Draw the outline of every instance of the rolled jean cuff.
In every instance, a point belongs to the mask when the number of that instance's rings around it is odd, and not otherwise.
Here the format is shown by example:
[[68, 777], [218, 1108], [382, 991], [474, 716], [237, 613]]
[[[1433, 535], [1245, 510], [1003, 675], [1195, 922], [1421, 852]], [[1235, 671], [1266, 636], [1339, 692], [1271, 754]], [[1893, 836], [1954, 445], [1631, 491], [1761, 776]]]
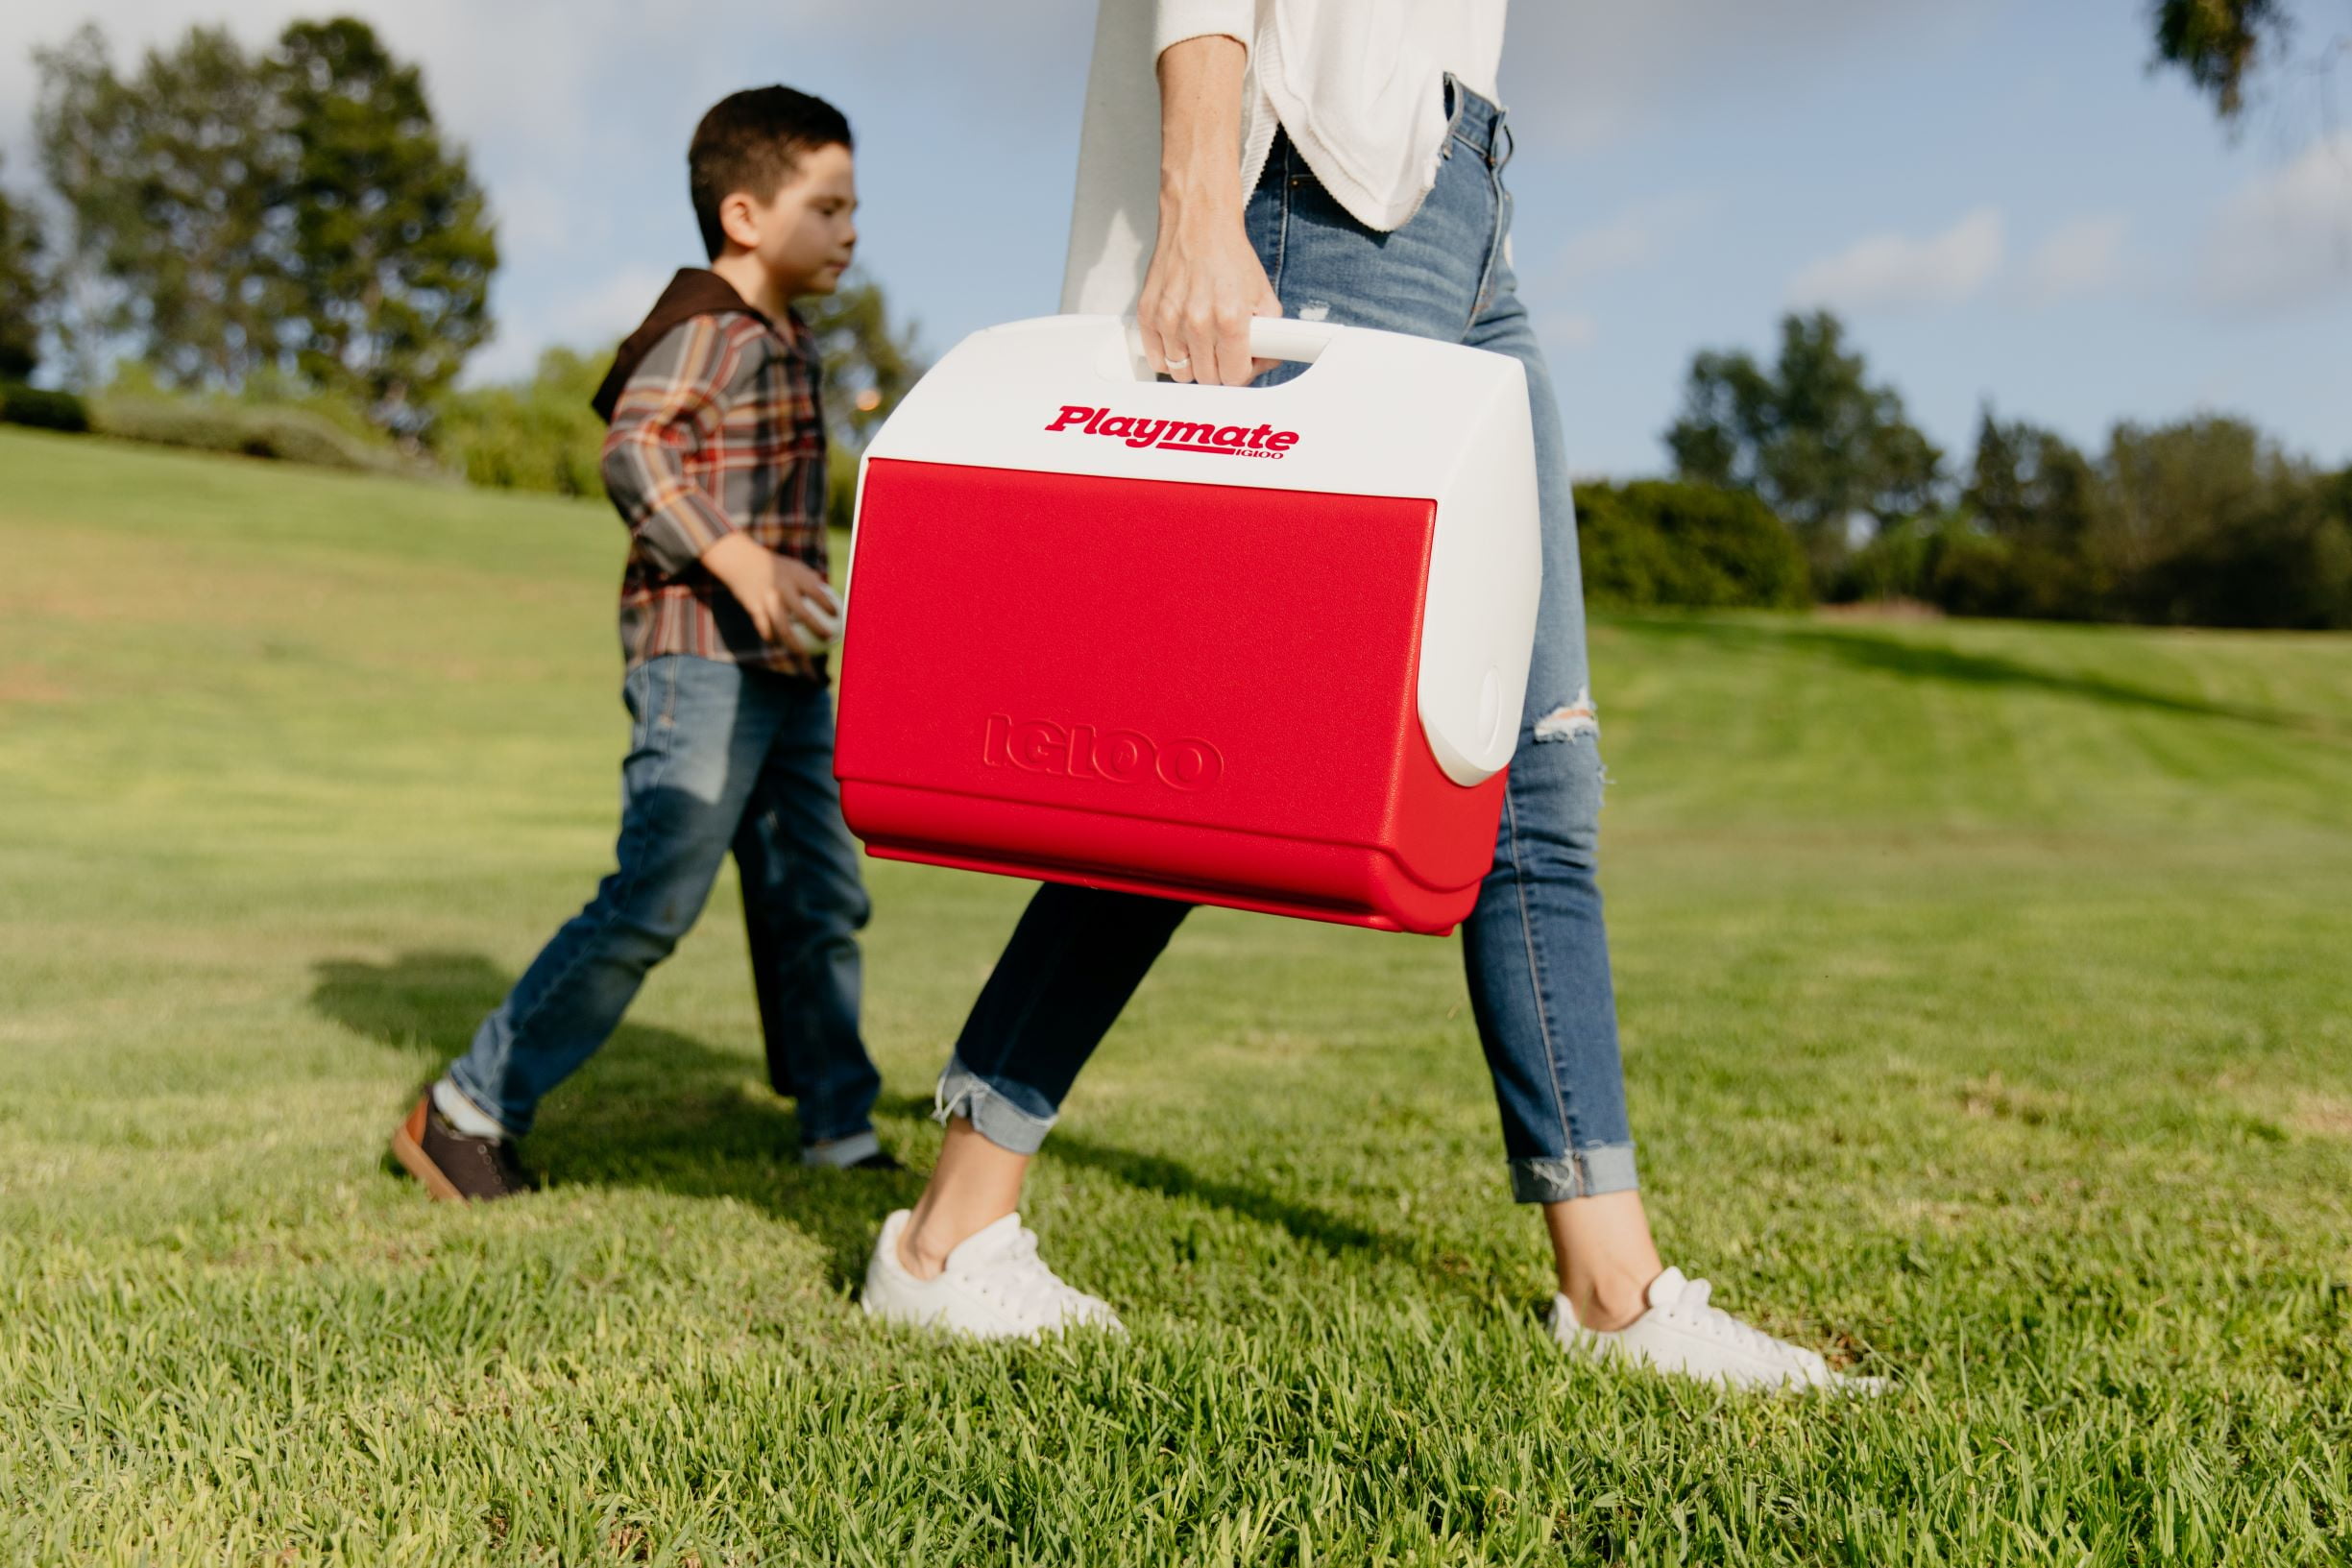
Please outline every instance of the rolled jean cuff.
[[1044, 1098], [1018, 1085], [993, 1083], [974, 1073], [953, 1055], [938, 1079], [934, 1117], [943, 1123], [952, 1116], [963, 1116], [987, 1142], [1008, 1152], [1028, 1156], [1036, 1152], [1058, 1117], [1050, 1109], [1031, 1110], [1016, 1102], [1012, 1097], [1034, 1100], [1042, 1107]]
[[858, 1137], [871, 1137], [874, 1131], [871, 1114], [872, 1096], [854, 1092], [845, 1095], [837, 1092], [815, 1095], [804, 1093], [795, 1098], [802, 1147], [822, 1144], [835, 1144]]
[[1633, 1143], [1594, 1146], [1571, 1151], [1565, 1159], [1533, 1158], [1511, 1161], [1510, 1167], [1514, 1200], [1522, 1203], [1546, 1203], [1567, 1201], [1638, 1189]]

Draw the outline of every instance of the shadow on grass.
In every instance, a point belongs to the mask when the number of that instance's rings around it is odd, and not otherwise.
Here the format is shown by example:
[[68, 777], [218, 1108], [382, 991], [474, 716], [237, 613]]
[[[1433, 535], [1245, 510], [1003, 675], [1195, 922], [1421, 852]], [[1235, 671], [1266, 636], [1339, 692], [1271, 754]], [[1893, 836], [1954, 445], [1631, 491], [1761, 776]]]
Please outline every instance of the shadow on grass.
[[[1316, 1206], [1205, 1174], [1175, 1159], [1097, 1142], [1056, 1125], [1039, 1158], [1100, 1172], [1138, 1192], [1181, 1203], [1194, 1203], [1228, 1213], [1270, 1230], [1278, 1230], [1339, 1263], [1382, 1263], [1411, 1267], [1483, 1307], [1516, 1288], [1480, 1274], [1468, 1261], [1438, 1251], [1411, 1238], [1369, 1227]], [[886, 1097], [881, 1109], [887, 1114], [929, 1117], [934, 1106], [931, 1097]]]
[[1647, 633], [1710, 643], [1721, 648], [1751, 651], [1779, 649], [1822, 655], [1864, 670], [1904, 678], [1974, 686], [2027, 689], [2113, 707], [2133, 708], [2186, 716], [2219, 718], [2307, 733], [2324, 733], [2328, 727], [2314, 717], [2271, 708], [2221, 703], [2157, 690], [2100, 676], [2050, 670], [2003, 656], [1976, 653], [1862, 631], [1773, 628], [1700, 617], [1619, 616], [1615, 623]]
[[1515, 1292], [1516, 1286], [1486, 1275], [1466, 1259], [1437, 1251], [1410, 1238], [1368, 1227], [1312, 1205], [1201, 1174], [1176, 1160], [1091, 1142], [1057, 1128], [1046, 1147], [1046, 1157], [1103, 1172], [1137, 1190], [1174, 1200], [1197, 1202], [1285, 1233], [1340, 1263], [1384, 1263], [1407, 1266], [1482, 1308]]
[[[888, 1175], [812, 1170], [797, 1163], [797, 1127], [788, 1107], [759, 1087], [761, 1064], [751, 1051], [728, 1052], [673, 1030], [625, 1022], [585, 1073], [551, 1098], [529, 1141], [529, 1152], [555, 1184], [634, 1188], [701, 1198], [731, 1198], [801, 1228], [825, 1248], [830, 1283], [837, 1290], [861, 1281], [874, 1234], [888, 1211], [913, 1204], [926, 1175], [914, 1170]], [[465, 1049], [481, 1019], [502, 1000], [512, 978], [482, 953], [424, 951], [402, 954], [387, 964], [338, 958], [316, 964], [310, 1002], [319, 1013], [395, 1050], [419, 1082]], [[1176, 1160], [1109, 1146], [1057, 1129], [1046, 1157], [1105, 1174], [1140, 1192], [1216, 1208], [1285, 1233], [1333, 1258], [1405, 1264], [1483, 1305], [1504, 1287], [1404, 1237], [1371, 1229], [1312, 1205], [1202, 1174]], [[933, 1105], [929, 1096], [886, 1095], [876, 1110], [885, 1119], [927, 1118]], [[387, 1130], [399, 1108], [387, 1104]]]
[[[918, 1172], [885, 1175], [810, 1169], [798, 1163], [798, 1126], [789, 1105], [765, 1091], [756, 1042], [742, 1053], [729, 1052], [675, 1030], [625, 1022], [586, 1070], [550, 1098], [526, 1144], [530, 1162], [545, 1169], [551, 1185], [590, 1185], [660, 1191], [683, 1196], [735, 1199], [803, 1229], [825, 1246], [835, 1286], [861, 1278], [873, 1233], [890, 1209], [909, 1205], [922, 1188]], [[318, 1012], [397, 1051], [415, 1075], [402, 1096], [466, 1049], [478, 1024], [502, 1000], [513, 978], [483, 954], [429, 951], [405, 953], [385, 964], [337, 958], [316, 964], [310, 1001]]]

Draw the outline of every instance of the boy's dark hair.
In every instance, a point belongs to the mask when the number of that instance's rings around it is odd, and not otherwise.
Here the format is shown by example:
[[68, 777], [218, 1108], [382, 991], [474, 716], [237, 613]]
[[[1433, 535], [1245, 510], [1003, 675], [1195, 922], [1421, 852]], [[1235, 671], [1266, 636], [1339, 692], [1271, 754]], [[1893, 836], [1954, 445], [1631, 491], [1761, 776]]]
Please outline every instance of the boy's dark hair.
[[740, 191], [762, 201], [769, 200], [796, 171], [801, 156], [830, 145], [854, 146], [847, 119], [826, 101], [779, 84], [739, 91], [719, 101], [701, 118], [689, 147], [690, 192], [709, 257], [717, 259], [726, 245], [718, 211], [725, 197]]

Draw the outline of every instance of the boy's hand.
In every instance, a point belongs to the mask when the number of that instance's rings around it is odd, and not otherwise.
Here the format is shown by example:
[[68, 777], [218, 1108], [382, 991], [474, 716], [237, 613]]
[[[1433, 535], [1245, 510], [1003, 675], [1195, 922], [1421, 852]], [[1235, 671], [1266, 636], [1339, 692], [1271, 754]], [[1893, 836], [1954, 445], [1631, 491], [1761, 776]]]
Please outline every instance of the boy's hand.
[[814, 654], [838, 634], [839, 604], [824, 578], [804, 563], [769, 550], [740, 531], [724, 536], [701, 555], [701, 564], [725, 586], [749, 615], [763, 641], [785, 652], [796, 673], [814, 674]]

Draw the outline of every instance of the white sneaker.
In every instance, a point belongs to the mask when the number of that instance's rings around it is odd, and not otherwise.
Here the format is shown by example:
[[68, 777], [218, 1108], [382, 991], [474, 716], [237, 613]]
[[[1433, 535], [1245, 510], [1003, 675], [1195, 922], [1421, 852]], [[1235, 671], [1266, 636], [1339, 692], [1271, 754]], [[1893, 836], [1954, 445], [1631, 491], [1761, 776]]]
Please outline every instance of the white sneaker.
[[903, 1209], [887, 1217], [872, 1255], [860, 1303], [866, 1315], [887, 1321], [986, 1339], [1031, 1339], [1074, 1328], [1095, 1327], [1124, 1334], [1124, 1327], [1107, 1304], [1066, 1284], [1037, 1258], [1037, 1236], [1021, 1225], [1018, 1214], [1006, 1216], [968, 1238], [950, 1253], [941, 1273], [931, 1281], [915, 1278], [899, 1260], [899, 1241], [911, 1213]]
[[1598, 1360], [1617, 1358], [1661, 1371], [1736, 1388], [1831, 1388], [1853, 1393], [1879, 1393], [1888, 1387], [1887, 1379], [1834, 1372], [1818, 1353], [1766, 1334], [1709, 1305], [1710, 1283], [1686, 1279], [1678, 1269], [1668, 1268], [1646, 1290], [1647, 1312], [1621, 1330], [1603, 1332], [1582, 1328], [1566, 1296], [1556, 1297], [1552, 1318], [1553, 1337], [1569, 1352]]

